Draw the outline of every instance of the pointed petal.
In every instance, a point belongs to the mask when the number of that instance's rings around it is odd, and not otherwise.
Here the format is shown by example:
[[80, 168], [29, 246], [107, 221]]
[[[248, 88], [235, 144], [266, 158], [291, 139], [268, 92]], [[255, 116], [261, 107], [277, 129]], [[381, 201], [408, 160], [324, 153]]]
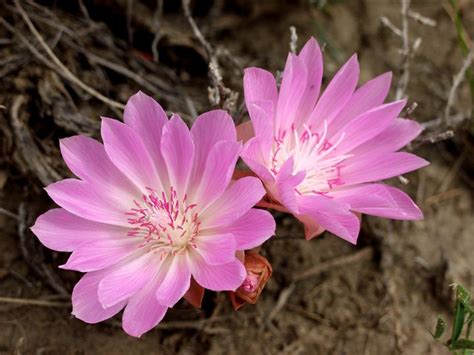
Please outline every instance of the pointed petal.
[[311, 218], [323, 228], [343, 239], [348, 241], [353, 244], [356, 244], [360, 227], [360, 221], [354, 214], [349, 211], [349, 205], [342, 203], [340, 203], [328, 197], [316, 196], [300, 196], [298, 200], [300, 214], [305, 215]]
[[331, 194], [334, 198], [351, 206], [351, 210], [358, 212], [387, 218], [403, 220], [418, 220], [423, 218], [423, 214], [420, 210], [407, 194], [400, 190], [384, 184], [364, 184], [366, 185], [357, 186], [341, 191], [337, 191]]
[[61, 153], [67, 165], [75, 175], [84, 180], [96, 185], [100, 185], [102, 189], [109, 190], [111, 194], [118, 193], [125, 195], [134, 196], [139, 192], [136, 188], [115, 166], [110, 160], [106, 153], [103, 145], [94, 139], [84, 136], [79, 135], [63, 139], [60, 142]]
[[214, 146], [210, 152], [208, 157], [201, 181], [194, 196], [194, 201], [198, 204], [201, 209], [205, 208], [223, 194], [227, 188], [231, 180], [239, 154], [241, 150], [241, 144], [225, 141], [221, 141]]
[[275, 221], [272, 215], [267, 211], [253, 208], [247, 212], [237, 220], [226, 226], [217, 228], [216, 231], [220, 233], [231, 233], [236, 241], [236, 246], [237, 250], [245, 250], [254, 248], [261, 245], [273, 235], [275, 234]]
[[211, 265], [222, 265], [231, 262], [235, 257], [236, 247], [236, 243], [233, 235], [229, 233], [225, 234], [214, 234], [198, 236], [195, 241], [196, 245], [195, 251], [200, 254], [206, 264]]
[[361, 183], [381, 180], [386, 179], [412, 171], [428, 165], [429, 162], [415, 155], [403, 152], [387, 153], [381, 153], [358, 157], [346, 161], [344, 166], [340, 169], [341, 178], [345, 185], [353, 185]]
[[191, 274], [185, 255], [175, 255], [168, 265], [163, 265], [162, 269], [166, 268], [166, 271], [163, 270], [164, 276], [155, 293], [156, 294], [156, 298], [160, 304], [169, 307], [173, 307], [184, 295], [189, 290], [191, 279]]
[[356, 90], [350, 99], [334, 119], [329, 126], [328, 135], [330, 137], [341, 129], [341, 127], [351, 120], [364, 112], [376, 107], [382, 105], [389, 91], [392, 77], [392, 72], [387, 72], [369, 81]]
[[283, 74], [283, 78], [281, 84], [278, 99], [276, 113], [276, 131], [283, 130], [291, 127], [297, 117], [298, 109], [306, 89], [307, 83], [307, 69], [302, 59], [295, 55], [290, 53], [287, 60]]
[[161, 151], [161, 140], [163, 127], [168, 120], [166, 113], [158, 102], [151, 97], [140, 91], [130, 97], [126, 105], [124, 112], [124, 122], [134, 130], [142, 140], [150, 155], [155, 165], [156, 170], [159, 174], [163, 185], [167, 187], [167, 175]]
[[244, 265], [239, 260], [235, 259], [231, 262], [226, 264], [213, 266], [206, 264], [203, 258], [198, 253], [193, 253], [190, 257], [190, 262], [192, 274], [197, 283], [205, 288], [215, 291], [226, 291], [224, 290], [235, 291], [243, 282], [247, 275]]
[[267, 167], [269, 163], [262, 153], [262, 139], [259, 137], [254, 137], [246, 143], [241, 156], [244, 161], [252, 171], [260, 177], [265, 183], [274, 182], [274, 178], [270, 171]]
[[99, 283], [108, 272], [104, 270], [102, 271], [93, 272], [85, 274], [75, 286], [72, 293], [72, 304], [73, 308], [72, 313], [76, 318], [88, 323], [97, 323], [112, 317], [120, 311], [125, 305], [126, 301], [122, 301], [111, 307], [107, 308], [103, 308], [99, 301], [97, 292]]
[[50, 210], [38, 217], [34, 225], [31, 229], [41, 242], [45, 246], [53, 250], [62, 251], [72, 251], [83, 243], [99, 239], [118, 239], [127, 233], [128, 229], [116, 226], [98, 223], [78, 217], [61, 208]]
[[138, 134], [130, 127], [116, 120], [104, 118], [102, 120], [101, 134], [107, 154], [116, 167], [136, 185], [143, 193], [147, 192], [146, 187], [161, 191], [161, 184], [151, 155]]
[[244, 87], [245, 102], [248, 109], [250, 104], [257, 101], [270, 101], [275, 108], [278, 97], [277, 86], [273, 74], [265, 70], [254, 67], [244, 69], [243, 87]]
[[387, 128], [392, 123], [402, 110], [406, 103], [406, 100], [399, 100], [401, 101], [392, 102], [375, 108], [363, 113], [352, 120], [342, 127], [340, 132], [333, 137], [332, 142], [337, 142], [342, 135], [344, 136], [341, 142], [337, 147], [333, 154], [345, 154], [355, 148], [372, 138]]
[[299, 55], [307, 69], [307, 82], [304, 94], [298, 109], [298, 113], [295, 121], [296, 127], [307, 119], [314, 108], [320, 92], [323, 73], [323, 57], [319, 46], [316, 40], [312, 36], [302, 49]]
[[266, 156], [270, 154], [270, 152], [273, 140], [274, 114], [274, 106], [272, 102], [268, 101], [259, 101], [251, 103], [247, 107], [251, 115], [251, 119], [253, 126], [255, 134], [255, 138], [258, 138], [261, 143], [261, 149], [262, 153]]
[[359, 78], [359, 66], [357, 56], [353, 55], [336, 74], [323, 93], [317, 103], [309, 119], [308, 124], [316, 128], [322, 126], [325, 119], [329, 124], [347, 103], [353, 94]]
[[155, 295], [158, 284], [156, 278], [146, 285], [134, 295], [129, 300], [123, 314], [122, 321], [123, 330], [128, 334], [135, 337], [140, 337], [153, 328], [163, 319], [168, 309], [168, 307], [161, 305], [157, 300]]
[[170, 183], [177, 191], [179, 195], [184, 196], [187, 190], [188, 183], [193, 165], [194, 157], [194, 144], [189, 129], [178, 115], [173, 115], [170, 120], [164, 125], [161, 146], [161, 150], [167, 167]]
[[414, 139], [421, 133], [423, 129], [421, 125], [415, 121], [406, 119], [399, 118], [393, 121], [389, 127], [368, 141], [353, 150], [352, 153], [356, 155], [368, 154], [375, 149], [379, 152], [395, 152], [402, 148]]
[[202, 222], [201, 226], [202, 230], [213, 227], [226, 225], [236, 220], [246, 213], [253, 206], [265, 195], [265, 191], [260, 180], [254, 177], [245, 177], [236, 181], [211, 205], [204, 211], [201, 213], [200, 218]]
[[59, 205], [68, 211], [80, 217], [93, 221], [127, 227], [129, 227], [125, 213], [129, 208], [127, 203], [133, 204], [133, 202], [119, 196], [104, 195], [104, 191], [98, 189], [94, 186], [86, 182], [74, 179], [67, 179], [48, 185], [45, 189], [50, 197]]

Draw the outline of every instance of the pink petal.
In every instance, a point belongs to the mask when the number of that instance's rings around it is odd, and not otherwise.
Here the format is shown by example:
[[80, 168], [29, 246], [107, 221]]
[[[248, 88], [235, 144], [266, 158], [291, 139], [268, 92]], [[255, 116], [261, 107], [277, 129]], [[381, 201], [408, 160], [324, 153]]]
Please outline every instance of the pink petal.
[[236, 242], [233, 235], [229, 233], [224, 234], [219, 234], [201, 235], [196, 238], [196, 247], [195, 251], [200, 254], [206, 264], [211, 265], [219, 265], [229, 263], [235, 258], [236, 246]]
[[158, 324], [164, 317], [168, 309], [168, 307], [161, 305], [156, 298], [156, 290], [158, 286], [157, 280], [152, 280], [142, 289], [130, 298], [124, 311], [122, 319], [122, 326], [124, 331], [128, 334], [135, 337], [140, 337]]
[[389, 153], [378, 153], [354, 158], [346, 161], [340, 171], [342, 180], [347, 185], [353, 185], [361, 183], [381, 180], [386, 179], [412, 171], [428, 165], [430, 163], [425, 160], [412, 154], [403, 152]]
[[308, 215], [298, 215], [297, 218], [299, 220], [304, 224], [305, 230], [305, 240], [309, 240], [323, 233], [325, 230], [322, 226], [317, 223], [315, 219], [314, 219]]
[[190, 287], [191, 277], [191, 272], [187, 263], [187, 259], [185, 255], [177, 255], [170, 258], [169, 263], [163, 264], [161, 268], [161, 272], [164, 276], [155, 293], [157, 301], [162, 305], [169, 307], [173, 307], [184, 295]]
[[153, 160], [156, 170], [159, 174], [163, 185], [167, 185], [166, 181], [167, 177], [165, 166], [161, 152], [161, 144], [162, 130], [168, 119], [166, 113], [158, 102], [151, 97], [140, 91], [129, 98], [124, 111], [124, 123], [129, 126], [136, 132], [143, 142]]
[[267, 211], [255, 208], [251, 209], [238, 219], [227, 226], [216, 228], [217, 233], [231, 233], [235, 240], [237, 250], [248, 250], [260, 246], [273, 235], [275, 234], [275, 221], [272, 215]]
[[38, 217], [34, 225], [31, 229], [41, 242], [45, 246], [53, 250], [62, 251], [72, 251], [83, 243], [99, 239], [118, 239], [127, 233], [128, 229], [116, 226], [99, 223], [84, 219], [72, 214], [61, 208], [50, 210]]
[[333, 196], [339, 201], [349, 204], [352, 210], [358, 212], [387, 218], [405, 220], [415, 220], [422, 219], [423, 215], [420, 210], [407, 194], [400, 190], [383, 184], [365, 184], [367, 185], [355, 186], [345, 190], [332, 193], [331, 196]]
[[226, 111], [222, 110], [214, 110], [202, 114], [196, 119], [191, 129], [191, 134], [194, 142], [195, 150], [193, 171], [190, 186], [197, 186], [201, 180], [206, 164], [210, 152], [217, 143], [223, 141], [235, 142], [237, 139], [235, 126], [233, 121]]
[[221, 141], [214, 146], [210, 152], [208, 157], [201, 181], [198, 187], [193, 199], [201, 209], [205, 208], [219, 197], [226, 189], [230, 183], [241, 148], [241, 144], [225, 141]]
[[322, 127], [325, 119], [329, 123], [333, 120], [352, 96], [357, 85], [359, 74], [359, 66], [356, 55], [353, 55], [336, 74], [328, 85], [318, 101], [307, 123], [315, 128]]
[[127, 258], [111, 271], [99, 282], [98, 293], [99, 300], [103, 307], [110, 307], [133, 296], [153, 279], [160, 265], [159, 258], [152, 253], [147, 253], [140, 256]]
[[161, 183], [152, 157], [138, 133], [128, 126], [116, 120], [103, 118], [101, 132], [107, 154], [116, 167], [136, 185], [143, 193], [147, 193], [146, 187], [161, 191]]
[[299, 54], [299, 58], [301, 58], [307, 69], [307, 83], [305, 91], [298, 109], [298, 114], [295, 121], [297, 127], [298, 125], [304, 122], [313, 110], [319, 95], [323, 73], [323, 57], [319, 46], [316, 40], [312, 36], [304, 46]]
[[274, 104], [270, 101], [259, 101], [248, 104], [247, 109], [249, 110], [252, 123], [255, 134], [255, 138], [258, 138], [261, 143], [261, 152], [266, 156], [270, 154], [271, 147], [273, 142], [274, 112]]
[[297, 195], [296, 188], [304, 179], [306, 174], [305, 171], [300, 171], [293, 175], [294, 161], [292, 156], [283, 164], [281, 168], [276, 177], [275, 186], [276, 190], [275, 192], [278, 198], [280, 203], [289, 210], [296, 213], [298, 208], [296, 199]]
[[387, 128], [396, 118], [406, 104], [406, 100], [401, 100], [395, 102], [389, 103], [370, 110], [361, 114], [342, 127], [339, 133], [335, 135], [332, 141], [337, 142], [342, 135], [343, 137], [341, 142], [337, 147], [333, 154], [344, 154], [352, 150], [375, 136]]
[[86, 242], [77, 247], [69, 258], [66, 264], [60, 266], [60, 268], [85, 272], [95, 271], [103, 269], [113, 265], [119, 262], [128, 256], [137, 251], [138, 248], [141, 241], [136, 238], [131, 238], [124, 234], [122, 239], [99, 239]]
[[254, 137], [246, 143], [241, 156], [244, 161], [254, 173], [258, 175], [265, 183], [270, 183], [274, 182], [274, 178], [268, 167], [268, 158], [265, 158], [262, 152], [262, 139], [259, 137]]
[[316, 196], [300, 196], [298, 200], [300, 215], [305, 215], [311, 218], [323, 228], [343, 239], [348, 241], [353, 244], [356, 244], [360, 227], [360, 221], [354, 214], [349, 211], [349, 205], [342, 203], [340, 203], [328, 197]]
[[353, 150], [352, 153], [356, 155], [369, 154], [376, 146], [377, 152], [394, 152], [402, 148], [419, 135], [423, 130], [422, 126], [415, 121], [406, 119], [398, 118], [386, 129], [373, 138]]
[[232, 183], [228, 189], [211, 205], [206, 210], [201, 213], [200, 217], [202, 224], [201, 226], [202, 230], [213, 227], [226, 225], [236, 220], [246, 213], [252, 207], [265, 195], [265, 191], [260, 180], [254, 177], [244, 177]]
[[109, 190], [111, 194], [119, 193], [122, 195], [128, 195], [131, 199], [140, 192], [136, 188], [115, 166], [110, 160], [106, 153], [103, 145], [94, 139], [84, 136], [78, 136], [62, 139], [60, 142], [61, 153], [66, 163], [73, 173], [82, 179], [94, 184], [100, 185], [102, 189]]
[[112, 317], [120, 311], [125, 306], [126, 301], [120, 302], [109, 308], [103, 308], [99, 301], [97, 292], [99, 283], [106, 274], [106, 270], [94, 272], [85, 274], [75, 286], [72, 293], [72, 305], [73, 307], [72, 314], [79, 319], [88, 323], [97, 323]]
[[125, 213], [133, 205], [133, 201], [129, 201], [125, 198], [119, 195], [112, 196], [104, 194], [104, 191], [86, 182], [74, 179], [67, 179], [48, 185], [45, 189], [50, 197], [59, 205], [68, 211], [80, 217], [97, 222], [112, 224], [120, 226], [129, 227]]
[[234, 291], [241, 286], [247, 275], [244, 265], [237, 259], [235, 259], [231, 262], [226, 264], [213, 266], [206, 264], [203, 258], [195, 252], [190, 257], [190, 261], [192, 275], [198, 284], [205, 288], [215, 291]]
[[194, 144], [189, 129], [178, 115], [173, 115], [170, 120], [164, 125], [161, 145], [161, 149], [168, 171], [170, 183], [177, 191], [182, 197], [186, 192], [193, 165], [194, 157]]
[[298, 112], [298, 108], [305, 93], [307, 85], [307, 69], [305, 64], [302, 59], [295, 55], [290, 53], [287, 59], [280, 88], [276, 112], [276, 132], [289, 128], [295, 120]]
[[[245, 102], [248, 109], [252, 102], [261, 101], [270, 101], [275, 108], [278, 97], [277, 86], [273, 74], [265, 70], [259, 68], [251, 67], [244, 70], [243, 86], [244, 88]], [[252, 115], [251, 108], [248, 112]]]
[[369, 81], [356, 90], [350, 99], [332, 121], [328, 131], [329, 137], [338, 132], [341, 128], [344, 125], [351, 120], [364, 112], [376, 107], [382, 105], [389, 91], [392, 77], [392, 72], [388, 72]]

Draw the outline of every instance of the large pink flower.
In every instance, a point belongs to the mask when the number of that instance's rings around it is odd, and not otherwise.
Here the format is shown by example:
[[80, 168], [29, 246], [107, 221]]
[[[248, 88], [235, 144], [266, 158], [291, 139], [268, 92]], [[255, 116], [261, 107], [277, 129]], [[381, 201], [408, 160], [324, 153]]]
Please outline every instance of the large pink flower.
[[[352, 243], [356, 243], [361, 223], [356, 214], [361, 213], [396, 219], [422, 219], [422, 213], [404, 192], [376, 181], [400, 175], [427, 165], [426, 161], [412, 154], [397, 151], [421, 133], [421, 126], [414, 121], [397, 117], [407, 102], [403, 100], [384, 104], [391, 81], [391, 73], [383, 74], [357, 88], [359, 77], [359, 66], [355, 55], [340, 69], [320, 96], [320, 91], [323, 72], [322, 55], [316, 40], [312, 37], [297, 56], [289, 53], [279, 91], [272, 73], [259, 68], [247, 68], [244, 77], [245, 100], [255, 136], [246, 143], [242, 157], [249, 167], [262, 179], [272, 200], [306, 224], [306, 238], [312, 238], [325, 229]], [[242, 132], [249, 132], [248, 127], [242, 126]]]
[[96, 323], [111, 317], [123, 309], [123, 328], [129, 335], [140, 336], [160, 322], [167, 310], [178, 302], [190, 288], [192, 278], [202, 287], [215, 291], [236, 290], [246, 278], [245, 267], [236, 257], [236, 252], [259, 246], [274, 233], [275, 223], [269, 212], [252, 208], [266, 193], [258, 178], [248, 177], [230, 181], [241, 149], [232, 119], [223, 111], [219, 110], [205, 113], [198, 117], [190, 131], [179, 116], [173, 115], [170, 120], [157, 102], [140, 92], [129, 98], [124, 115], [125, 124], [105, 117], [102, 121], [101, 133], [104, 144], [84, 136], [75, 136], [61, 141], [61, 152], [68, 167], [81, 179], [66, 179], [50, 185], [46, 189], [51, 198], [63, 208], [51, 210], [39, 217], [32, 229], [44, 245], [57, 251], [73, 251], [63, 268], [87, 272], [72, 291], [73, 315], [89, 323]]

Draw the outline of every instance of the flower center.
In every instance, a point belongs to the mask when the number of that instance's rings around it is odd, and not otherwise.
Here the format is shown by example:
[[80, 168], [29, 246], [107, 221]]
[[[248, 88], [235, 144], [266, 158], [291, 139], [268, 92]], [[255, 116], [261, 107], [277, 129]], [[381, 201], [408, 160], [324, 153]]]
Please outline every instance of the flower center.
[[159, 253], [162, 258], [170, 254], [174, 255], [185, 252], [189, 247], [196, 248], [195, 239], [199, 232], [200, 224], [196, 210], [197, 204], [190, 204], [187, 200], [187, 195], [180, 199], [175, 189], [171, 186], [169, 195], [162, 192], [160, 197], [152, 188], [147, 188], [149, 195], [143, 195], [141, 202], [134, 200], [134, 206], [126, 214], [129, 216], [128, 221], [131, 227], [128, 236], [133, 237], [138, 237], [144, 239], [139, 247], [147, 247], [149, 251]]
[[246, 278], [243, 283], [239, 288], [248, 293], [252, 293], [253, 292], [257, 289], [259, 281], [259, 280], [258, 276], [251, 272], [249, 272]]
[[327, 121], [324, 121], [324, 127], [322, 132], [313, 132], [311, 126], [303, 125], [300, 129], [296, 129], [292, 124], [291, 129], [280, 131], [278, 135], [274, 137], [271, 160], [272, 166], [271, 170], [274, 175], [278, 174], [282, 166], [288, 159], [292, 157], [294, 161], [293, 174], [303, 170], [307, 173], [304, 180], [296, 189], [297, 193], [302, 194], [324, 194], [330, 191], [333, 187], [343, 184], [340, 173], [341, 163], [352, 155], [348, 154], [344, 155], [338, 155], [333, 153], [344, 138], [345, 134], [342, 134], [335, 143], [331, 143], [327, 137]]

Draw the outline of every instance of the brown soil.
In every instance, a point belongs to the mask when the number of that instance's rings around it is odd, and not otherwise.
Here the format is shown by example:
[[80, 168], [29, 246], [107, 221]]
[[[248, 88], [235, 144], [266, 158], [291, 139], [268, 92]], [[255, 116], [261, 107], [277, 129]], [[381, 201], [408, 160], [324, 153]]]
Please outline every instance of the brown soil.
[[[160, 326], [137, 340], [126, 335], [119, 327], [120, 318], [97, 325], [87, 325], [71, 316], [67, 295], [80, 275], [56, 269], [67, 257], [43, 248], [28, 230], [35, 218], [53, 205], [41, 187], [69, 174], [59, 157], [58, 138], [80, 133], [98, 137], [99, 115], [118, 116], [121, 112], [101, 102], [63, 76], [41, 50], [13, 3], [6, 0], [0, 11], [4, 21], [0, 27], [0, 139], [0, 297], [51, 301], [48, 307], [0, 301], [0, 354], [175, 354], [393, 354], [443, 354], [448, 352], [429, 335], [439, 313], [451, 320], [452, 294], [449, 285], [456, 281], [474, 292], [473, 143], [472, 123], [467, 118], [470, 108], [468, 84], [461, 84], [451, 114], [457, 116], [452, 139], [430, 144], [427, 140], [448, 128], [443, 124], [432, 125], [410, 149], [431, 161], [431, 166], [406, 176], [410, 182], [402, 188], [410, 193], [425, 212], [423, 222], [396, 222], [366, 217], [357, 248], [327, 233], [309, 242], [304, 240], [302, 227], [286, 215], [275, 213], [279, 226], [276, 237], [264, 245], [262, 252], [272, 263], [275, 272], [257, 304], [234, 312], [226, 295], [206, 294], [203, 310], [195, 310], [183, 301], [170, 312]], [[191, 120], [193, 108], [200, 113], [210, 107], [208, 99], [207, 53], [191, 31], [178, 2], [166, 1], [159, 20], [158, 63], [153, 62], [151, 49], [157, 22], [153, 20], [156, 2], [148, 0], [41, 1], [21, 2], [37, 28], [62, 62], [83, 82], [119, 103], [139, 89], [154, 95], [164, 106]], [[400, 2], [387, 0], [328, 1], [322, 10], [316, 5], [324, 1], [297, 1], [203, 0], [192, 3], [193, 16], [208, 40], [217, 50], [226, 86], [241, 93], [241, 68], [256, 65], [280, 71], [289, 48], [289, 26], [296, 26], [300, 46], [311, 35], [326, 43], [325, 66], [327, 78], [356, 50], [359, 54], [363, 81], [388, 70], [394, 71], [393, 97], [399, 76], [401, 39], [380, 23], [381, 15], [400, 27]], [[422, 38], [422, 43], [410, 61], [410, 80], [407, 91], [410, 103], [419, 103], [412, 117], [423, 123], [443, 116], [453, 78], [463, 64], [448, 1], [412, 0], [412, 10], [437, 21], [434, 28], [409, 19], [410, 39]], [[459, 0], [467, 33], [474, 35], [474, 2]], [[316, 265], [322, 265], [321, 271], [289, 288], [290, 278]], [[239, 99], [233, 117], [243, 117]], [[325, 268], [326, 263], [336, 260], [336, 265]], [[80, 10], [82, 2], [89, 13]], [[127, 14], [127, 3], [134, 5]]]

